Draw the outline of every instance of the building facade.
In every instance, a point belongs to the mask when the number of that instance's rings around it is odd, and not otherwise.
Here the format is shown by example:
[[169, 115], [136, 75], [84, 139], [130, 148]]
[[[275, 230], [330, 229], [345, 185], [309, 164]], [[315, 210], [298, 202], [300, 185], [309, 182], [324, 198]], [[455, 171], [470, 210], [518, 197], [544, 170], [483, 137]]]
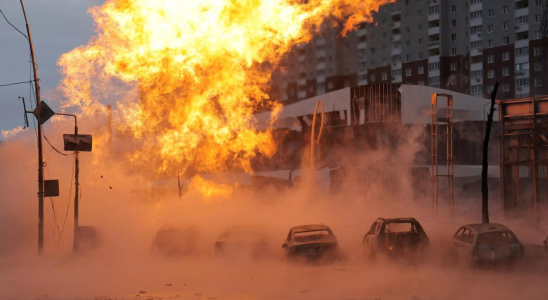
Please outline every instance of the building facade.
[[272, 96], [284, 102], [293, 102], [349, 86], [372, 84], [388, 84], [395, 83], [432, 86], [467, 94], [488, 98], [497, 80], [502, 82], [498, 92], [498, 99], [520, 98], [548, 94], [548, 82], [542, 75], [546, 66], [546, 44], [541, 28], [544, 23], [543, 13], [547, 0], [400, 0], [383, 6], [373, 14], [373, 22], [365, 24], [345, 37], [339, 35], [340, 27], [328, 22], [322, 28], [320, 34], [307, 44], [298, 45], [295, 50], [287, 55], [282, 62], [282, 68], [272, 76]]

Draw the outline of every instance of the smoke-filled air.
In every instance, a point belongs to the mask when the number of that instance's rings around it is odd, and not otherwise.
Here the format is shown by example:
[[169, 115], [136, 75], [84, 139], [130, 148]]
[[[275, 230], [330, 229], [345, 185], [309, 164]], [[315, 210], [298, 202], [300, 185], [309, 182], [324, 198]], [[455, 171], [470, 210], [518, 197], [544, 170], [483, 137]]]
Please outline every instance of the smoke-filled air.
[[[410, 0], [107, 0], [86, 8], [93, 27], [83, 45], [65, 49], [51, 61], [61, 76], [52, 86], [47, 76], [0, 87], [0, 119], [4, 114], [4, 88], [24, 87], [26, 108], [29, 123], [8, 125], [9, 121], [0, 120], [0, 299], [79, 299], [83, 300], [146, 299], [229, 299], [372, 300], [547, 299], [548, 270], [548, 139], [548, 97], [526, 97], [543, 91], [530, 88], [514, 93], [514, 84], [498, 78], [499, 56], [510, 46], [494, 46], [495, 64], [486, 63], [491, 52], [467, 48], [481, 40], [481, 22], [472, 32], [468, 18], [494, 5], [488, 1]], [[38, 76], [45, 73], [44, 50], [39, 41], [41, 22], [31, 1], [27, 0], [28, 28], [0, 4], [6, 22], [0, 18], [0, 37], [32, 33]], [[546, 49], [540, 39], [530, 41], [532, 67]], [[526, 1], [499, 0], [513, 13], [525, 14]], [[50, 43], [73, 37], [52, 31], [47, 38]], [[501, 60], [500, 67], [514, 66], [514, 61]], [[51, 1], [52, 9], [63, 10], [63, 6]], [[520, 43], [528, 39], [519, 28]], [[0, 76], [12, 72], [0, 67]]]

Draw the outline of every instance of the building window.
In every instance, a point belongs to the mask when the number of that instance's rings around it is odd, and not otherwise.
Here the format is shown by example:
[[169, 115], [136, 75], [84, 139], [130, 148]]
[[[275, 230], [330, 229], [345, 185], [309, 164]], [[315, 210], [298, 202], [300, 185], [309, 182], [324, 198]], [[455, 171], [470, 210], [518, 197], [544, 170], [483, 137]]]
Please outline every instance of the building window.
[[410, 62], [411, 61], [411, 57], [408, 53], [408, 55], [406, 55], [406, 62]]
[[490, 18], [494, 16], [494, 10], [493, 9], [489, 9], [488, 12], [488, 18]]
[[410, 27], [406, 27], [407, 34], [408, 33], [410, 33], [411, 32]]
[[540, 15], [536, 15], [534, 16], [535, 20], [535, 23], [541, 23], [541, 15], [539, 14]]
[[386, 53], [387, 52], [387, 48], [386, 45], [383, 45], [382, 49], [383, 53]]
[[519, 79], [516, 79], [516, 87], [528, 87], [529, 85], [529, 78], [523, 78]]
[[474, 85], [472, 86], [471, 87], [471, 95], [475, 96], [482, 95], [483, 95], [483, 85]]
[[453, 42], [457, 40], [457, 35], [455, 34], [451, 34], [451, 41], [453, 41]]
[[429, 14], [431, 15], [440, 13], [439, 12], [439, 5], [437, 5], [429, 7]]
[[424, 86], [424, 81], [420, 80], [422, 81], [418, 81], [417, 84], [417, 85], [422, 86]]
[[534, 47], [533, 53], [534, 51], [534, 56], [537, 56], [542, 55], [542, 47]]
[[488, 27], [488, 32], [491, 33], [493, 32], [493, 25], [492, 24], [488, 25], [487, 29]]
[[541, 31], [535, 31], [535, 39], [540, 39], [542, 38], [542, 34]]
[[420, 52], [419, 55], [419, 59], [421, 59], [421, 61], [424, 57], [424, 53]]
[[474, 5], [473, 4], [481, 3], [483, 1], [481, 0], [471, 0], [470, 4]]
[[471, 12], [471, 19], [477, 19], [482, 17], [482, 11], [481, 10], [477, 11]]
[[418, 30], [421, 31], [423, 30], [423, 25], [422, 24], [418, 24]]
[[510, 84], [508, 83], [504, 83], [503, 86], [503, 91], [506, 92], [510, 91]]
[[529, 55], [529, 47], [522, 47], [520, 48], [516, 48], [515, 51], [515, 55], [516, 57]]
[[457, 78], [453, 76], [452, 78], [451, 76], [451, 85], [456, 85], [457, 84], [456, 79]]
[[493, 46], [493, 40], [491, 39], [489, 40], [488, 41], [488, 48], [492, 48]]
[[401, 61], [401, 55], [395, 55], [393, 56], [392, 57], [392, 61], [395, 65], [396, 64]]
[[473, 71], [471, 72], [471, 76], [469, 76], [473, 79], [477, 78], [481, 78], [482, 76], [482, 71], [480, 70], [476, 70], [478, 71]]
[[506, 21], [504, 22], [503, 23], [503, 30], [505, 30], [509, 29], [509, 23], [510, 22]]
[[520, 63], [516, 64], [516, 66], [515, 70], [518, 71], [525, 71], [529, 70], [529, 63], [527, 62], [525, 63]]
[[490, 55], [488, 55], [488, 63], [494, 63], [494, 55], [492, 54]]
[[424, 11], [420, 10], [417, 12], [418, 16], [418, 17], [422, 17], [423, 16], [423, 12]]
[[455, 13], [457, 10], [457, 6], [455, 5], [451, 5], [451, 13]]
[[451, 71], [453, 71], [457, 70], [457, 62], [452, 62], [450, 66]]
[[482, 41], [480, 40], [481, 41], [477, 41], [471, 42], [471, 49], [475, 49], [483, 47], [482, 46]]
[[410, 48], [411, 46], [411, 45], [410, 41], [406, 41], [406, 48]]
[[371, 52], [371, 54], [375, 54], [376, 50], [373, 46], [370, 50]]
[[528, 23], [528, 16], [523, 16], [515, 18], [515, 24], [517, 25], [524, 24]]
[[383, 34], [383, 39], [386, 39], [387, 38], [387, 34], [385, 31]]
[[470, 28], [471, 32], [471, 34], [475, 34], [483, 32], [482, 31], [482, 26], [480, 25], [478, 26], [474, 26]]
[[418, 40], [419, 46], [423, 46], [423, 39], [421, 38]]
[[502, 59], [504, 61], [508, 61], [510, 58], [510, 52], [505, 52], [504, 54], [503, 52]]
[[455, 18], [454, 20], [451, 20], [451, 27], [456, 27], [457, 26], [457, 22]]
[[411, 76], [412, 74], [412, 70], [413, 69], [409, 68], [407, 69], [406, 70], [406, 76]]
[[535, 3], [536, 6], [539, 7], [542, 5], [542, 0], [536, 0]]
[[503, 6], [503, 12], [504, 14], [508, 14], [509, 12], [509, 7], [510, 6], [507, 5]]
[[434, 76], [436, 77], [431, 77], [428, 79], [429, 85], [430, 86], [439, 86], [440, 82], [440, 77], [438, 76]]
[[387, 76], [387, 72], [382, 72], [382, 80], [387, 80], [388, 79]]
[[392, 77], [402, 76], [401, 75], [401, 69], [395, 69], [397, 70], [392, 70], [391, 73]]
[[542, 85], [542, 78], [535, 78], [534, 83], [535, 87], [541, 87]]
[[510, 44], [510, 40], [509, 37], [503, 37], [503, 43], [504, 45], [508, 45]]
[[488, 75], [487, 73], [488, 76], [486, 77], [490, 78], [494, 78], [494, 70], [488, 70]]
[[419, 66], [418, 69], [418, 74], [424, 74], [424, 66]]
[[509, 68], [508, 67], [504, 67], [502, 70], [503, 76], [509, 76], [510, 74]]
[[439, 62], [435, 62], [433, 63], [429, 63], [429, 71], [432, 71], [439, 70], [439, 66], [440, 64]]
[[382, 23], [383, 26], [386, 25], [386, 19], [384, 19], [383, 18]]
[[494, 85], [489, 85], [488, 87], [487, 85], [486, 93], [491, 93], [493, 91], [494, 87]]
[[451, 51], [451, 55], [455, 56], [456, 54], [457, 56], [457, 49], [456, 48], [452, 48]]
[[534, 65], [534, 71], [541, 71], [543, 70], [543, 66], [542, 62], [535, 62]]
[[373, 82], [375, 82], [376, 78], [375, 79], [375, 74], [371, 74], [370, 76], [370, 80]]

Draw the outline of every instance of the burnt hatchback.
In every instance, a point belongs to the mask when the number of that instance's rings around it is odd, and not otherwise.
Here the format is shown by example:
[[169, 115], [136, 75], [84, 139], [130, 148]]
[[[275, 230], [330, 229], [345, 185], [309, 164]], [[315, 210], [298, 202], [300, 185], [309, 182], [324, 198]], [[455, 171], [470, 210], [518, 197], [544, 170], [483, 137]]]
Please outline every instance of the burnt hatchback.
[[381, 253], [392, 255], [399, 256], [422, 249], [429, 245], [429, 240], [424, 230], [419, 222], [413, 218], [399, 218], [389, 219], [379, 218], [371, 225], [370, 229], [364, 236], [362, 240], [365, 254], [372, 258]]
[[286, 257], [291, 258], [302, 258], [314, 260], [319, 259], [332, 259], [338, 257], [338, 243], [337, 239], [330, 228], [323, 224], [318, 225], [304, 225], [292, 227], [287, 236], [286, 240], [282, 246], [285, 250]]
[[463, 226], [457, 230], [453, 237], [453, 246], [452, 250], [454, 255], [471, 261], [477, 263], [491, 262], [491, 263], [512, 261], [520, 258], [524, 256], [524, 248], [512, 231], [504, 225], [491, 223], [485, 224], [471, 224]]

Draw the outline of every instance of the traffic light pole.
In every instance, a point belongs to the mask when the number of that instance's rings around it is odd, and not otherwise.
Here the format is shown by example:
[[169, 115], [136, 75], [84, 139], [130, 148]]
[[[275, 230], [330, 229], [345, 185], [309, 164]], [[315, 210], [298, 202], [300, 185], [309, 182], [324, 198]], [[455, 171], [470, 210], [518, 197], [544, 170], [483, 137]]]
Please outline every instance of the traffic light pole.
[[[44, 184], [43, 172], [43, 168], [42, 137], [42, 126], [39, 122], [38, 127], [38, 195], [39, 200], [38, 225], [38, 250], [39, 254], [43, 253], [43, 236], [44, 227], [43, 218], [44, 204], [43, 202], [44, 192], [43, 188]], [[20, 0], [25, 20], [31, 54], [31, 58], [33, 66], [34, 77], [34, 81], [36, 93], [36, 105], [40, 104], [40, 94], [39, 79], [37, 73], [37, 66], [35, 61], [35, 57], [32, 40], [31, 34], [24, 6], [22, 0]]]

